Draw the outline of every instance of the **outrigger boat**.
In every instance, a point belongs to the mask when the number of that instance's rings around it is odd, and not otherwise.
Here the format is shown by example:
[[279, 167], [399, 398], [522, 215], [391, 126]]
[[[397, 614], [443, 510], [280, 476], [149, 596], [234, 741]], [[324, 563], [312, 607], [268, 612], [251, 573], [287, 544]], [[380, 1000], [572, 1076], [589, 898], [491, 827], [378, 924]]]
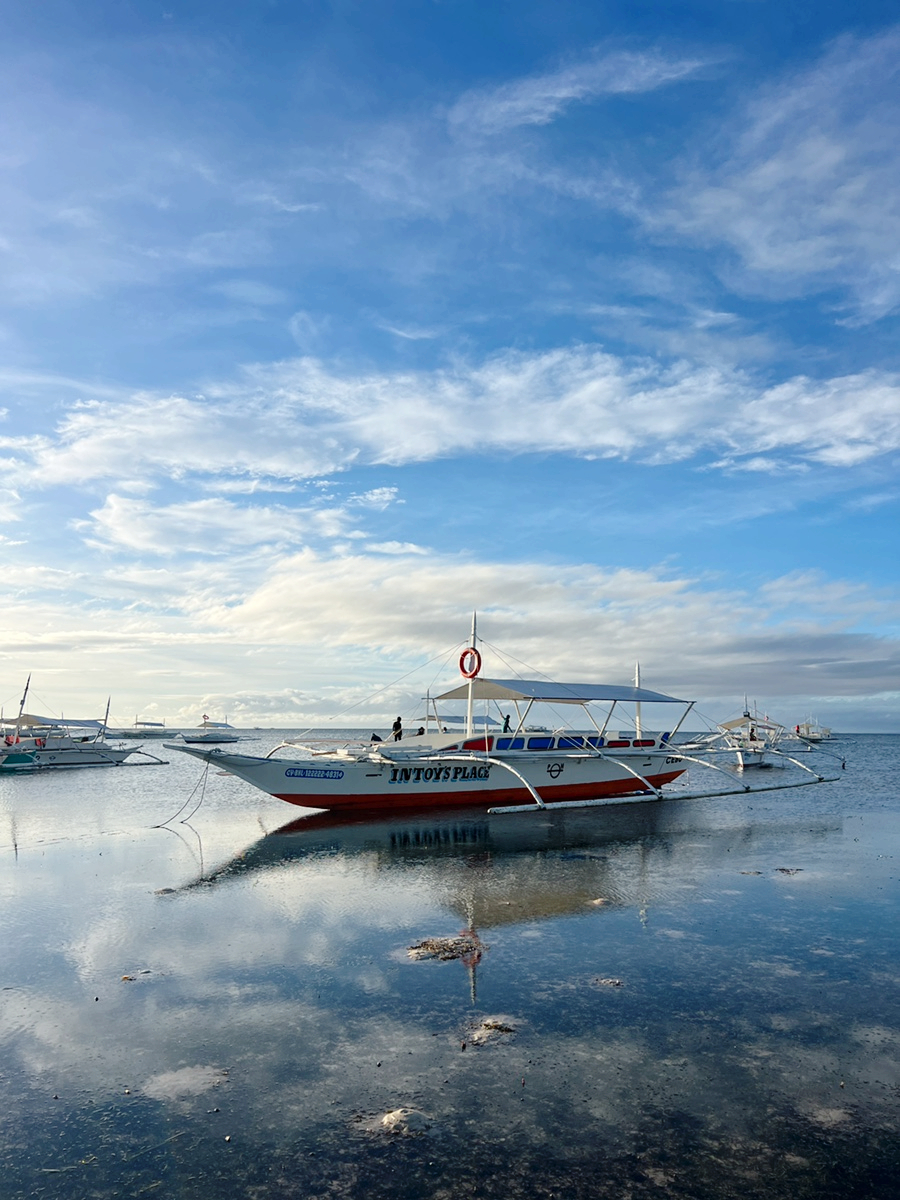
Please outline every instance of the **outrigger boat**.
[[106, 739], [108, 711], [103, 721], [91, 719], [50, 719], [24, 712], [24, 707], [30, 684], [29, 675], [16, 718], [11, 720], [0, 717], [0, 774], [22, 774], [50, 769], [113, 766], [121, 765], [130, 755], [139, 754], [152, 759], [140, 746], [123, 747], [110, 744]]
[[830, 740], [833, 736], [832, 729], [822, 726], [815, 718], [811, 717], [794, 727], [795, 735], [800, 739], [807, 742], [818, 742]]
[[776, 758], [771, 753], [785, 740], [787, 731], [784, 726], [758, 711], [754, 703], [752, 711], [745, 698], [744, 709], [741, 716], [718, 724], [716, 731], [697, 739], [688, 746], [682, 746], [684, 750], [698, 750], [702, 752], [733, 751], [737, 768], [764, 767], [772, 766]]
[[[356, 743], [324, 748], [309, 743], [298, 757], [298, 742], [283, 742], [263, 758], [175, 743], [166, 746], [194, 756], [244, 780], [272, 796], [302, 807], [340, 811], [479, 806], [493, 812], [604, 804], [663, 797], [662, 788], [682, 776], [695, 759], [682, 753], [672, 740], [695, 703], [637, 686], [602, 684], [558, 683], [532, 679], [487, 678], [481, 674], [482, 661], [473, 621], [472, 642], [458, 658], [463, 683], [433, 698], [435, 703], [466, 700], [466, 726], [463, 734], [424, 729], [419, 734], [400, 741]], [[497, 702], [516, 711], [516, 722], [505, 721], [501, 734], [477, 730], [474, 709], [477, 702]], [[535, 704], [578, 712], [580, 731], [568, 724], [531, 732], [528, 724]], [[641, 711], [645, 705], [681, 706], [682, 711], [668, 732], [651, 733], [644, 730]], [[633, 706], [633, 728], [624, 732], [612, 727], [622, 705]], [[593, 704], [606, 705], [605, 711], [595, 718]], [[280, 756], [287, 749], [294, 757]]]
[[0, 773], [26, 773], [52, 768], [77, 768], [121, 765], [129, 756], [143, 752], [139, 746], [118, 747], [107, 742], [98, 722], [78, 722], [62, 725], [26, 714], [28, 723], [17, 725], [3, 725], [0, 746]]
[[178, 731], [166, 727], [165, 722], [157, 722], [140, 719], [136, 717], [133, 725], [119, 729], [107, 731], [109, 735], [124, 739], [139, 739], [143, 740], [168, 738], [176, 735]]
[[202, 724], [195, 730], [183, 731], [175, 736], [187, 743], [210, 744], [235, 743], [240, 740], [239, 736], [233, 731], [233, 727], [226, 722], [214, 722], [204, 713]]

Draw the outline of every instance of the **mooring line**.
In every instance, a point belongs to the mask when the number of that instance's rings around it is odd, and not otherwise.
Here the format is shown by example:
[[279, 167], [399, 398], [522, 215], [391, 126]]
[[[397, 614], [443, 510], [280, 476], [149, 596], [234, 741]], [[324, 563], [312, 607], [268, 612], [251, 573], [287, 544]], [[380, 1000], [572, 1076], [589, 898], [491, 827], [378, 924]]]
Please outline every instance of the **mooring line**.
[[191, 793], [186, 800], [176, 812], [165, 821], [151, 827], [154, 828], [161, 828], [166, 826], [179, 817], [182, 812], [186, 809], [191, 802], [198, 788], [202, 786], [200, 799], [195, 807], [187, 817], [183, 818], [181, 823], [186, 823], [199, 809], [202, 804], [205, 797], [205, 790], [210, 764], [206, 763], [200, 778], [194, 787]]

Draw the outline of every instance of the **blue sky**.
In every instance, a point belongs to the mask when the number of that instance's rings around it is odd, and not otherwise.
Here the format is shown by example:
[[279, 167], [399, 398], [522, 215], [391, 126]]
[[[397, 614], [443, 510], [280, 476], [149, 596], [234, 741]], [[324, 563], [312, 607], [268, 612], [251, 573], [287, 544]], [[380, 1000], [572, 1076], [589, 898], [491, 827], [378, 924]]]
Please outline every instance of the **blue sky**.
[[790, 724], [813, 713], [839, 729], [900, 730], [897, 575], [900, 435], [900, 26], [887, 3], [453, 3], [65, 4], [5, 4], [0, 159], [0, 491], [3, 623], [0, 694], [13, 704], [28, 671], [49, 711], [98, 708], [111, 691], [115, 713], [187, 722], [210, 710], [243, 724], [304, 724], [333, 719], [363, 724], [415, 707], [419, 684], [366, 695], [464, 639], [475, 607], [485, 638], [554, 677], [627, 681], [638, 658], [648, 686], [694, 697], [717, 720], [733, 714], [746, 693]]

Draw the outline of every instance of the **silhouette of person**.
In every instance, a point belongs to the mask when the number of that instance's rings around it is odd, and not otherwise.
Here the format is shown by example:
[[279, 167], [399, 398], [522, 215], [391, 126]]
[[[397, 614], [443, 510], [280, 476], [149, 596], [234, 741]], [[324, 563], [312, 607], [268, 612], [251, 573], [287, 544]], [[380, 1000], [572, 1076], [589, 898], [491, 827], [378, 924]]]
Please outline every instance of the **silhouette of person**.
[[398, 716], [392, 725], [392, 732], [393, 740], [398, 741], [402, 739], [402, 722], [400, 717]]

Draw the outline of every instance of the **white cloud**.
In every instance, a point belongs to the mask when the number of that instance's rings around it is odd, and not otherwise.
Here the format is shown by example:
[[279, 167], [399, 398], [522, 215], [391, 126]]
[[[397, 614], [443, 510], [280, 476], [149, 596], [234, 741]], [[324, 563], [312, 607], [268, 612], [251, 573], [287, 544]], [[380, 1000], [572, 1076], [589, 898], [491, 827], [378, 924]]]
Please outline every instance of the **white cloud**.
[[294, 313], [288, 321], [288, 328], [291, 336], [302, 352], [310, 352], [320, 345], [322, 337], [328, 325], [328, 319], [315, 318], [306, 311], [301, 310]]
[[[737, 253], [742, 271], [731, 279], [742, 288], [781, 297], [841, 286], [851, 289], [856, 320], [873, 320], [895, 309], [900, 301], [900, 150], [895, 132], [900, 124], [900, 30], [894, 29], [867, 39], [844, 37], [809, 71], [766, 89], [720, 134], [719, 166], [697, 166], [687, 177], [668, 212], [646, 215], [652, 226], [670, 225], [681, 233], [710, 245], [725, 242]], [[709, 162], [708, 143], [701, 154]]]
[[900, 378], [873, 370], [819, 382], [800, 375], [772, 387], [761, 387], [740, 371], [685, 361], [666, 366], [654, 360], [622, 360], [593, 346], [578, 346], [539, 353], [503, 352], [475, 365], [464, 361], [431, 371], [352, 374], [311, 358], [248, 367], [240, 378], [209, 385], [205, 398], [138, 395], [128, 399], [82, 403], [70, 410], [55, 430], [28, 437], [0, 437], [0, 447], [16, 453], [7, 466], [8, 483], [22, 488], [115, 479], [117, 490], [138, 490], [141, 480], [198, 475], [234, 480], [294, 480], [318, 478], [356, 463], [396, 465], [453, 456], [542, 453], [672, 462], [713, 452], [729, 467], [748, 459], [751, 469], [775, 469], [775, 459], [848, 468], [900, 448]]
[[767, 451], [795, 447], [811, 460], [835, 466], [850, 467], [868, 460], [881, 451], [895, 451], [900, 443], [900, 379], [868, 371], [836, 379], [814, 381], [801, 376], [769, 389], [747, 404], [743, 414], [748, 424], [752, 443], [756, 449]]
[[[391, 553], [278, 553], [190, 563], [176, 570], [108, 567], [75, 574], [39, 569], [16, 573], [16, 589], [1, 595], [5, 673], [15, 679], [33, 670], [42, 695], [52, 695], [55, 709], [75, 710], [86, 695], [114, 694], [118, 711], [142, 711], [151, 701], [163, 704], [168, 715], [196, 712], [199, 697], [242, 716], [244, 724], [327, 720], [352, 709], [369, 721], [398, 703], [416, 705], [425, 687], [454, 678], [456, 654], [477, 608], [491, 672], [501, 675], [544, 673], [555, 678], [629, 680], [639, 658], [646, 685], [677, 695], [721, 698], [721, 707], [729, 710], [746, 690], [778, 712], [779, 698], [805, 696], [801, 709], [824, 697], [873, 697], [895, 689], [900, 657], [897, 640], [853, 631], [896, 624], [900, 611], [896, 597], [819, 573], [793, 574], [755, 590], [677, 576], [662, 569], [616, 570], [585, 564], [563, 566], [527, 561], [499, 563], [394, 546]], [[438, 655], [422, 675], [397, 680]]]
[[387, 324], [381, 324], [379, 327], [399, 338], [409, 341], [431, 340], [439, 336], [440, 331], [435, 329], [428, 329], [409, 326], [402, 328], [397, 327]]
[[366, 550], [371, 553], [390, 555], [428, 555], [428, 549], [408, 542], [387, 541], [379, 543], [367, 543]]
[[847, 507], [849, 511], [871, 512], [885, 506], [897, 503], [900, 498], [900, 491], [894, 490], [889, 490], [866, 494], [848, 502]]
[[353, 494], [348, 500], [348, 506], [357, 506], [370, 508], [383, 511], [395, 503], [403, 503], [398, 497], [399, 488], [394, 487], [380, 487], [358, 494]]
[[552, 677], [629, 679], [639, 657], [648, 682], [678, 695], [740, 690], [741, 686], [763, 684], [771, 695], [796, 693], [798, 679], [815, 667], [817, 689], [859, 687], [867, 693], [890, 687], [899, 652], [895, 644], [848, 633], [853, 622], [897, 618], [898, 602], [857, 585], [812, 574], [774, 581], [758, 595], [671, 576], [657, 570], [607, 570], [591, 565], [551, 567], [529, 562], [495, 564], [437, 555], [407, 555], [400, 570], [389, 560], [357, 555], [329, 559], [307, 551], [283, 559], [242, 603], [218, 607], [211, 618], [241, 637], [248, 635], [338, 647], [358, 645], [392, 650], [402, 658], [465, 636], [471, 609], [479, 611], [481, 634]]
[[86, 539], [136, 551], [167, 555], [190, 553], [219, 556], [262, 545], [286, 547], [301, 544], [310, 536], [332, 538], [346, 534], [344, 517], [340, 510], [291, 509], [280, 506], [239, 506], [219, 498], [196, 500], [156, 508], [148, 502], [110, 494], [102, 508], [92, 512], [90, 521], [73, 522]]
[[552, 72], [525, 77], [497, 87], [472, 90], [461, 97], [450, 110], [448, 117], [451, 128], [458, 132], [485, 134], [497, 134], [520, 125], [544, 125], [550, 123], [571, 104], [603, 94], [626, 94], [650, 91], [675, 81], [694, 75], [705, 62], [699, 59], [671, 59], [657, 53], [619, 51], [597, 56]]
[[[5, 528], [12, 522], [21, 520], [21, 498], [17, 492], [12, 489], [0, 487], [0, 523]], [[2, 459], [0, 461], [0, 470], [3, 466]]]

